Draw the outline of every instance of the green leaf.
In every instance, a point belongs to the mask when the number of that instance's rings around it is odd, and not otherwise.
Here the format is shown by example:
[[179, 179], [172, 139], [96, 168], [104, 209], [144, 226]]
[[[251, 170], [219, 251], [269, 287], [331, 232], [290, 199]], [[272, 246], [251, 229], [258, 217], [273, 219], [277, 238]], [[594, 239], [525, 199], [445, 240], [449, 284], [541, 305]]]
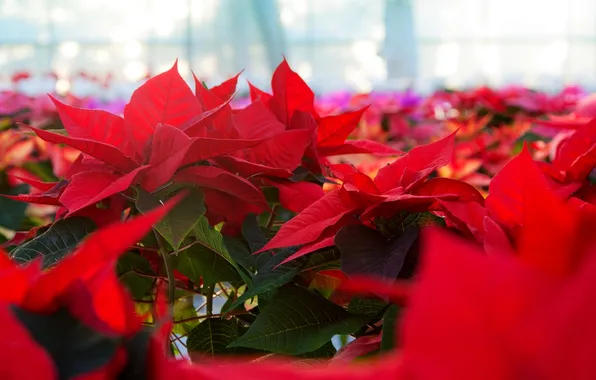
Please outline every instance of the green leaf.
[[[204, 214], [206, 210], [204, 205], [203, 194], [197, 190], [193, 189], [190, 194], [186, 196], [163, 218], [154, 227], [176, 251], [179, 248], [183, 241]], [[135, 207], [142, 213], [146, 213], [160, 206], [167, 199], [160, 199], [151, 194], [139, 189]]]
[[235, 268], [226, 260], [222, 256], [211, 250], [199, 244], [195, 244], [177, 255], [172, 256], [176, 269], [197, 284], [203, 279], [204, 285], [211, 285], [221, 281], [237, 281], [241, 279]]
[[249, 273], [254, 274], [256, 270], [256, 255], [252, 255], [245, 243], [235, 238], [228, 236], [224, 236], [224, 244], [228, 252], [233, 260], [237, 263]]
[[11, 253], [12, 258], [16, 261], [22, 263], [26, 263], [31, 261], [38, 257], [42, 256], [42, 264], [44, 268], [54, 265], [66, 255], [75, 249], [80, 242], [91, 232], [96, 228], [95, 223], [89, 219], [84, 217], [73, 217], [59, 220], [52, 225], [42, 234], [14, 249]]
[[252, 286], [249, 286], [248, 290], [225, 310], [223, 312], [236, 308], [250, 298], [263, 294], [280, 287], [291, 281], [300, 271], [304, 265], [306, 258], [302, 257], [284, 264], [278, 265], [297, 251], [293, 249], [280, 249], [276, 255], [271, 257], [258, 271], [252, 279]]
[[[25, 211], [28, 205], [27, 203], [21, 202], [3, 197], [0, 197], [0, 226], [12, 230], [17, 230], [20, 228], [25, 216]], [[28, 191], [28, 185], [20, 185], [10, 189], [7, 195], [13, 195], [26, 194]]]
[[13, 312], [22, 324], [29, 332], [31, 336], [51, 357], [57, 371], [57, 379], [69, 379], [102, 369], [112, 361], [119, 345], [119, 339], [106, 336], [88, 327], [75, 318], [64, 307], [51, 314], [38, 314], [27, 311], [16, 306], [12, 306]]
[[152, 278], [140, 275], [139, 273], [151, 275], [156, 275], [147, 259], [135, 252], [128, 252], [122, 255], [118, 261], [116, 270], [120, 280], [129, 290], [134, 299], [141, 299], [147, 295], [153, 287], [154, 282]]
[[210, 251], [227, 261], [227, 263], [233, 267], [242, 280], [248, 284], [252, 283], [250, 277], [246, 275], [229, 253], [224, 242], [224, 239], [221, 233], [210, 226], [206, 217], [201, 217], [193, 230], [194, 235], [197, 239], [198, 244], [202, 246], [206, 250]]
[[257, 251], [266, 245], [267, 241], [265, 236], [258, 223], [257, 217], [253, 214], [249, 214], [245, 219], [242, 225], [241, 231], [242, 235], [249, 245], [251, 252], [253, 253]]
[[335, 347], [331, 341], [329, 341], [315, 351], [314, 351], [302, 354], [300, 356], [304, 358], [314, 358], [312, 359], [321, 358], [329, 358], [333, 357], [336, 353], [337, 351]]
[[[193, 296], [189, 296], [183, 298], [176, 301], [173, 308], [174, 321], [173, 330], [172, 328], [173, 333], [180, 335], [186, 335], [199, 323], [199, 319], [191, 319], [197, 317], [197, 312], [193, 303]], [[188, 320], [187, 322], [179, 323], [184, 320]]]
[[315, 269], [319, 270], [334, 269], [340, 269], [340, 260], [341, 256], [340, 251], [336, 247], [332, 247], [332, 248], [324, 250], [314, 252], [308, 255], [308, 260], [306, 265], [304, 269]]
[[233, 342], [239, 338], [239, 326], [235, 321], [210, 318], [203, 321], [190, 331], [186, 343], [189, 352], [194, 352], [203, 354], [210, 357], [217, 355], [233, 353], [235, 350], [227, 347]]
[[128, 272], [119, 277], [120, 282], [124, 284], [129, 291], [132, 297], [137, 300], [143, 298], [149, 294], [153, 287], [154, 283], [153, 278], [145, 277], [133, 272]]
[[350, 302], [348, 306], [348, 310], [350, 313], [367, 316], [367, 317], [374, 318], [380, 315], [384, 311], [387, 306], [387, 303], [381, 300], [372, 298], [366, 298], [354, 297]]
[[398, 321], [400, 317], [401, 311], [400, 307], [397, 305], [391, 305], [384, 314], [383, 319], [383, 324], [381, 346], [381, 351], [389, 351], [395, 349], [397, 345], [397, 337]]
[[362, 317], [350, 314], [344, 309], [321, 296], [304, 288], [296, 286], [288, 286], [279, 290], [276, 295], [262, 311], [246, 333], [230, 345], [230, 347], [246, 347], [260, 349], [282, 354], [297, 355], [314, 351], [321, 347], [337, 334], [351, 334], [358, 330], [365, 322]]

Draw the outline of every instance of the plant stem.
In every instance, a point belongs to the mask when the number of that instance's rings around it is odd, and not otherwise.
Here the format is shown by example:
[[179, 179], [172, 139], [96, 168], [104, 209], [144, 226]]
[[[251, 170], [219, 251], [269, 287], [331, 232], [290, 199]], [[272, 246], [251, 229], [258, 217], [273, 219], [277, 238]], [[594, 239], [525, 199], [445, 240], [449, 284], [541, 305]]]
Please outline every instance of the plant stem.
[[226, 298], [229, 298], [230, 296], [226, 290], [224, 286], [221, 282], [218, 282], [218, 285], [223, 295], [225, 295]]
[[269, 229], [272, 227], [275, 221], [277, 214], [277, 212], [278, 204], [274, 204], [272, 208], [272, 210], [266, 225], [266, 228]]
[[175, 301], [175, 296], [176, 286], [174, 272], [173, 263], [170, 255], [166, 248], [166, 243], [162, 236], [155, 230], [155, 235], [159, 246], [159, 250], [162, 256], [164, 264], [165, 273], [167, 278], [168, 284], [168, 300], [171, 305], [173, 305]]
[[212, 316], [213, 314], [213, 303], [214, 285], [210, 285], [205, 287], [204, 287], [206, 294], [205, 293], [206, 299], [206, 315], [208, 316]]
[[251, 313], [247, 311], [245, 312], [239, 311], [237, 312], [231, 312], [227, 313], [213, 314], [209, 316], [208, 315], [204, 315], [196, 316], [178, 320], [175, 320], [171, 323], [175, 324], [179, 324], [193, 321], [198, 320], [205, 319], [211, 317], [235, 316], [240, 315], [246, 315]]

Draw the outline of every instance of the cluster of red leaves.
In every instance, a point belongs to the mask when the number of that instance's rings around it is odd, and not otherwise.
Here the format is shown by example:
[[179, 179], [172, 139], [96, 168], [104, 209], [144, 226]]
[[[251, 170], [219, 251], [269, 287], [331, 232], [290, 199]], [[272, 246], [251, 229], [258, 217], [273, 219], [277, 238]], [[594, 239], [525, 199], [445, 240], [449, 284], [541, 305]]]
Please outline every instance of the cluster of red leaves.
[[[0, 370], [3, 378], [10, 379], [25, 378], [58, 379], [57, 358], [49, 355], [20, 321], [14, 311], [14, 307], [39, 315], [49, 315], [61, 308], [67, 309], [70, 314], [86, 326], [108, 337], [130, 337], [141, 329], [141, 318], [135, 314], [133, 301], [119, 282], [114, 270], [117, 259], [148, 232], [154, 224], [164, 216], [173, 205], [174, 201], [146, 215], [129, 221], [113, 224], [90, 236], [75, 252], [49, 271], [42, 271], [41, 260], [36, 260], [23, 267], [15, 265], [4, 251], [0, 251], [0, 280], [2, 284], [0, 295], [0, 315], [3, 334], [7, 340], [7, 344], [2, 345], [3, 358]], [[113, 357], [98, 371], [76, 377], [82, 379], [107, 379], [116, 377], [127, 362], [125, 347], [119, 347]]]
[[[354, 365], [339, 364], [299, 366], [289, 363], [274, 361], [254, 363], [228, 361], [193, 364], [166, 358], [161, 342], [163, 331], [154, 338], [147, 352], [151, 378], [258, 379], [479, 379], [559, 379], [565, 377], [576, 379], [592, 379], [596, 374], [591, 359], [595, 353], [593, 319], [596, 315], [593, 299], [596, 268], [596, 242], [589, 232], [596, 224], [596, 215], [591, 208], [576, 207], [576, 201], [563, 199], [546, 183], [538, 166], [524, 152], [507, 166], [498, 182], [506, 176], [512, 181], [507, 189], [497, 186], [492, 190], [486, 207], [495, 211], [495, 219], [517, 230], [514, 247], [496, 246], [486, 251], [470, 242], [434, 227], [424, 233], [423, 265], [412, 290], [399, 283], [391, 285], [368, 279], [353, 279], [343, 284], [343, 291], [382, 294], [399, 303], [407, 303], [407, 310], [399, 333], [401, 348], [366, 364]], [[115, 259], [134, 241], [141, 237], [167, 210], [168, 205], [146, 216], [104, 229], [89, 238], [76, 253], [48, 272], [42, 273], [35, 262], [21, 269], [4, 258], [0, 273], [0, 278], [7, 283], [1, 295], [4, 333], [10, 335], [11, 347], [5, 351], [0, 369], [6, 378], [30, 377], [56, 379], [56, 370], [52, 360], [19, 323], [8, 307], [14, 305], [43, 315], [63, 305], [90, 326], [101, 331], [125, 336], [138, 330], [139, 318], [135, 317], [128, 299], [112, 273]], [[86, 378], [115, 378], [127, 364], [126, 352], [122, 349], [109, 365]], [[20, 350], [13, 350], [16, 344], [29, 353], [25, 362]]]
[[[227, 229], [236, 229], [248, 213], [259, 213], [269, 209], [261, 187], [276, 187], [279, 191], [280, 204], [291, 211], [299, 212], [324, 194], [316, 183], [292, 181], [293, 172], [301, 165], [315, 174], [320, 174], [326, 157], [346, 153], [367, 153], [394, 154], [399, 153], [381, 144], [365, 141], [345, 142], [346, 138], [357, 125], [362, 111], [320, 118], [314, 110], [314, 94], [284, 60], [274, 73], [272, 81], [272, 96], [254, 88], [255, 100], [244, 109], [232, 110], [229, 104], [236, 87], [237, 76], [211, 89], [207, 89], [197, 79], [195, 95], [180, 76], [175, 65], [170, 70], [151, 79], [134, 92], [121, 117], [104, 111], [81, 109], [65, 105], [53, 99], [68, 136], [31, 127], [40, 138], [50, 143], [65, 144], [77, 149], [82, 153], [60, 182], [43, 184], [47, 190], [38, 194], [11, 197], [22, 201], [60, 206], [59, 216], [84, 215], [103, 222], [119, 218], [125, 206], [123, 195], [132, 187], [139, 186], [146, 191], [153, 192], [167, 186], [173, 182], [194, 184], [203, 188], [209, 221], [214, 225], [224, 220]], [[109, 203], [108, 210], [96, 208], [98, 202]]]
[[261, 251], [277, 248], [302, 245], [301, 249], [287, 260], [291, 260], [318, 249], [334, 245], [334, 239], [337, 232], [346, 225], [361, 223], [370, 226], [376, 217], [391, 217], [402, 211], [437, 211], [438, 200], [453, 200], [459, 202], [464, 201], [483, 204], [485, 199], [473, 186], [458, 180], [443, 178], [427, 179], [432, 172], [448, 163], [453, 152], [454, 133], [434, 143], [416, 148], [379, 170], [374, 180], [352, 166], [344, 164], [332, 165], [331, 169], [335, 176], [343, 182], [341, 187], [330, 192], [282, 226], [276, 235]]
[[[458, 151], [455, 132], [428, 145], [419, 146], [379, 169], [374, 179], [349, 165], [328, 163], [326, 157], [351, 153], [397, 154], [395, 150], [373, 142], [346, 141], [363, 111], [322, 118], [315, 109], [313, 93], [285, 62], [278, 67], [272, 81], [272, 95], [251, 87], [252, 104], [238, 111], [229, 107], [237, 77], [209, 90], [198, 81], [195, 95], [173, 69], [152, 79], [136, 91], [121, 117], [101, 111], [81, 110], [55, 102], [69, 137], [34, 128], [37, 135], [48, 142], [69, 144], [83, 153], [60, 182], [50, 184], [24, 178], [43, 192], [15, 198], [60, 206], [62, 215], [98, 216], [97, 202], [109, 202], [107, 223], [121, 218], [128, 191], [137, 186], [151, 193], [173, 182], [197, 184], [204, 190], [210, 223], [224, 222], [234, 228], [250, 212], [260, 213], [269, 207], [261, 188], [277, 187], [282, 206], [299, 214], [285, 224], [263, 250], [299, 245], [303, 247], [287, 260], [333, 245], [336, 233], [347, 224], [362, 224], [375, 229], [379, 220], [403, 212], [430, 212], [444, 218], [451, 232], [432, 227], [423, 232], [421, 268], [411, 283], [389, 283], [351, 277], [338, 290], [384, 296], [404, 306], [404, 316], [397, 335], [400, 348], [364, 364], [346, 366], [345, 361], [377, 347], [380, 339], [368, 336], [356, 340], [329, 364], [304, 367], [277, 361], [254, 363], [227, 361], [192, 364], [166, 357], [164, 349], [169, 326], [165, 323], [150, 342], [143, 364], [150, 378], [209, 379], [480, 379], [594, 379], [596, 375], [591, 359], [596, 353], [593, 320], [596, 315], [593, 299], [596, 270], [596, 242], [590, 233], [596, 225], [595, 192], [589, 177], [596, 164], [596, 114], [581, 107], [566, 120], [556, 119], [550, 124], [572, 130], [559, 142], [551, 162], [536, 162], [527, 148], [509, 162], [510, 153], [500, 159], [485, 199], [473, 186], [459, 179], [431, 177], [441, 168], [452, 165]], [[0, 318], [11, 346], [5, 345], [0, 370], [4, 378], [59, 378], [56, 361], [21, 323], [14, 308], [45, 316], [63, 307], [84, 324], [105, 335], [120, 337], [123, 344], [102, 368], [76, 378], [105, 379], [119, 377], [134, 360], [125, 346], [127, 339], [140, 331], [140, 317], [135, 315], [131, 301], [113, 273], [117, 257], [146, 234], [173, 204], [131, 221], [113, 223], [88, 238], [75, 253], [44, 273], [38, 260], [20, 268], [0, 254]], [[316, 175], [326, 174], [342, 184], [324, 196], [318, 184], [295, 180], [297, 167]], [[476, 126], [485, 122], [477, 119], [458, 126], [463, 135], [474, 136]], [[482, 92], [481, 98], [497, 111], [501, 105], [490, 93]]]

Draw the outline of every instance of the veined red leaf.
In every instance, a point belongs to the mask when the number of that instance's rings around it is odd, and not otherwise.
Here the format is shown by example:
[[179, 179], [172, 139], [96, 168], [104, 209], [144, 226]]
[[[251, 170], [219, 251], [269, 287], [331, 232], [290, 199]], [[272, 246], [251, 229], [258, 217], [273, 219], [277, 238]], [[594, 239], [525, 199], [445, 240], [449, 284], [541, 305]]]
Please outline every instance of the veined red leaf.
[[54, 104], [62, 122], [70, 137], [92, 140], [115, 146], [127, 156], [136, 159], [139, 163], [142, 159], [142, 152], [136, 151], [127, 138], [124, 126], [124, 119], [121, 117], [102, 110], [90, 110], [69, 106], [62, 103], [50, 95], [51, 100]]
[[311, 143], [306, 147], [303, 160], [303, 166], [314, 174], [322, 174], [321, 162], [321, 158], [319, 155], [316, 145], [316, 138], [317, 124], [312, 114], [297, 109], [293, 114], [287, 129], [294, 130], [305, 130], [310, 131], [310, 139]]
[[194, 166], [182, 170], [176, 174], [175, 180], [179, 182], [184, 182], [193, 183], [199, 186], [214, 189], [231, 195], [257, 207], [262, 211], [269, 209], [268, 204], [261, 190], [256, 187], [246, 179], [235, 175], [223, 169], [211, 166]]
[[446, 219], [463, 232], [474, 237], [474, 238], [480, 242], [484, 241], [485, 231], [484, 223], [488, 213], [486, 209], [477, 202], [466, 202], [456, 201], [438, 200], [438, 201], [446, 215]]
[[257, 145], [249, 149], [237, 152], [233, 155], [248, 161], [271, 167], [292, 171], [300, 165], [305, 151], [311, 142], [312, 132], [308, 130], [288, 130], [269, 138]]
[[351, 208], [346, 206], [341, 200], [339, 196], [338, 190], [333, 190], [317, 201], [305, 209], [299, 214], [284, 224], [270, 242], [264, 247], [254, 254], [277, 248], [308, 244], [317, 241], [326, 229], [339, 230], [343, 225], [341, 222], [343, 217], [354, 211]]
[[242, 138], [261, 138], [270, 137], [281, 133], [285, 131], [286, 127], [265, 107], [261, 101], [254, 101], [251, 104], [235, 113], [234, 118], [234, 122], [237, 130]]
[[351, 154], [370, 154], [380, 156], [394, 156], [402, 154], [404, 152], [393, 148], [388, 145], [370, 140], [346, 140], [343, 144], [335, 146], [330, 146], [318, 147], [319, 154], [324, 157]]
[[272, 95], [265, 92], [261, 90], [256, 87], [249, 81], [248, 81], [250, 97], [252, 102], [259, 101], [261, 101], [264, 105], [268, 106], [269, 102], [272, 97]]
[[239, 232], [243, 222], [248, 214], [258, 214], [264, 211], [263, 205], [256, 205], [248, 202], [229, 193], [210, 188], [203, 188], [207, 210], [206, 215], [211, 225], [215, 225], [221, 222], [225, 222], [222, 232], [228, 235], [235, 235]]
[[357, 126], [362, 116], [369, 107], [369, 105], [357, 111], [349, 112], [345, 112], [339, 115], [329, 116], [323, 117], [318, 120], [317, 141], [317, 145], [319, 148], [328, 146], [333, 147], [344, 144], [345, 141]]
[[462, 181], [448, 178], [433, 178], [412, 188], [411, 193], [415, 195], [424, 195], [428, 196], [454, 194], [458, 196], [458, 200], [464, 202], [476, 202], [483, 206], [484, 202], [484, 198], [480, 192], [476, 188], [469, 184]]
[[166, 124], [181, 127], [201, 111], [200, 103], [179, 73], [178, 73], [177, 60], [171, 69], [148, 80], [132, 94], [129, 104], [124, 109], [125, 128], [127, 132], [126, 138], [134, 144], [138, 152], [143, 152], [146, 143], [151, 137], [158, 124]]
[[210, 91], [219, 98], [223, 100], [227, 100], [232, 97], [232, 96], [236, 91], [237, 84], [239, 76], [244, 72], [242, 71], [233, 77], [228, 79], [220, 84], [211, 88]]
[[149, 161], [150, 168], [147, 170], [143, 178], [142, 185], [145, 190], [152, 192], [160, 186], [169, 181], [181, 165], [185, 158], [194, 141], [183, 132], [175, 127], [169, 125], [159, 124], [156, 129], [152, 140], [151, 155]]
[[29, 176], [25, 177], [25, 176], [12, 175], [8, 173], [9, 176], [18, 180], [30, 186], [43, 192], [47, 191], [51, 189], [58, 184], [56, 183], [58, 182], [44, 182], [37, 179], [33, 178], [33, 176]]
[[51, 143], [60, 144], [62, 143], [68, 145], [105, 163], [112, 166], [120, 171], [127, 172], [134, 169], [139, 166], [132, 158], [127, 156], [118, 148], [112, 145], [88, 139], [70, 137], [50, 132], [32, 127], [29, 127], [43, 140]]
[[381, 202], [373, 204], [366, 209], [364, 211], [361, 215], [361, 220], [369, 220], [375, 217], [381, 216], [384, 217], [391, 217], [402, 211], [416, 212], [433, 211], [439, 207], [430, 207], [436, 205], [439, 199], [452, 200], [457, 199], [457, 196], [449, 194], [445, 195], [429, 196], [422, 195], [402, 194], [397, 193], [396, 195], [387, 196], [385, 200]]
[[[232, 120], [232, 110], [228, 103], [227, 105], [219, 109], [219, 110], [206, 124], [206, 133], [213, 137], [237, 138], [239, 135]], [[194, 80], [195, 78], [196, 95], [202, 106], [203, 110], [217, 109], [227, 102], [214, 95], [209, 89], [205, 88], [193, 73]]]
[[291, 261], [295, 260], [310, 253], [312, 253], [321, 249], [330, 247], [335, 246], [334, 237], [337, 232], [335, 228], [330, 228], [323, 232], [321, 236], [318, 240], [308, 244], [303, 245], [296, 251], [282, 261], [278, 266], [284, 265]]
[[314, 106], [314, 94], [308, 86], [297, 73], [291, 70], [285, 58], [276, 69], [273, 74], [271, 85], [272, 87], [273, 95], [268, 104], [269, 107], [279, 120], [286, 125], [289, 125], [295, 111], [301, 111], [306, 112], [316, 117], [317, 115]]
[[149, 166], [142, 166], [124, 175], [118, 175], [108, 172], [82, 172], [74, 175], [66, 188], [60, 196], [60, 201], [64, 206], [68, 208], [69, 212], [66, 216], [70, 215], [86, 207], [94, 204], [113, 195], [126, 190], [134, 183], [140, 173], [147, 169]]
[[381, 192], [385, 192], [401, 185], [406, 191], [425, 178], [438, 168], [448, 164], [450, 162], [453, 151], [455, 135], [456, 131], [448, 136], [436, 142], [426, 145], [416, 147], [390, 164], [380, 169], [375, 179], [375, 183]]
[[67, 186], [68, 182], [63, 180], [58, 182], [50, 189], [42, 193], [25, 195], [18, 195], [14, 196], [6, 195], [0, 195], [7, 198], [23, 202], [30, 203], [48, 205], [58, 206], [62, 206], [59, 200], [59, 198]]
[[190, 119], [182, 125], [179, 129], [183, 130], [185, 133], [191, 137], [203, 137], [224, 138], [228, 138], [231, 132], [226, 129], [221, 131], [208, 128], [209, 123], [219, 116], [220, 113], [228, 108], [232, 99], [232, 97], [214, 108], [206, 110]]
[[239, 150], [252, 147], [263, 142], [263, 139], [252, 140], [236, 139], [226, 139], [202, 137], [197, 137], [193, 142], [180, 166], [183, 166], [195, 163], [222, 155], [230, 154]]
[[286, 178], [292, 176], [292, 170], [287, 169], [272, 167], [253, 162], [234, 156], [225, 155], [223, 156], [219, 156], [212, 159], [213, 162], [229, 171], [245, 178], [265, 176], [265, 177]]
[[264, 178], [263, 181], [264, 183], [277, 188], [279, 192], [279, 199], [282, 206], [291, 211], [297, 213], [301, 212], [315, 202], [324, 196], [324, 191], [320, 185], [310, 182], [292, 182], [288, 180], [272, 180]]

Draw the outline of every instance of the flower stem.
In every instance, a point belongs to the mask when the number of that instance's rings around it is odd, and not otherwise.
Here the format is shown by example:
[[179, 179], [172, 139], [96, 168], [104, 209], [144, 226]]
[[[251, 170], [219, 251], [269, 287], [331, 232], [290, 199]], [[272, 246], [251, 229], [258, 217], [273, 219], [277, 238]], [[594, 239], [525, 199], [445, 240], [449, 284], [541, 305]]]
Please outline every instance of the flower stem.
[[160, 253], [163, 259], [165, 272], [168, 283], [168, 300], [171, 305], [173, 305], [175, 301], [175, 296], [176, 286], [174, 272], [173, 263], [170, 254], [167, 250], [165, 241], [163, 237], [155, 230], [155, 234], [158, 244]]

